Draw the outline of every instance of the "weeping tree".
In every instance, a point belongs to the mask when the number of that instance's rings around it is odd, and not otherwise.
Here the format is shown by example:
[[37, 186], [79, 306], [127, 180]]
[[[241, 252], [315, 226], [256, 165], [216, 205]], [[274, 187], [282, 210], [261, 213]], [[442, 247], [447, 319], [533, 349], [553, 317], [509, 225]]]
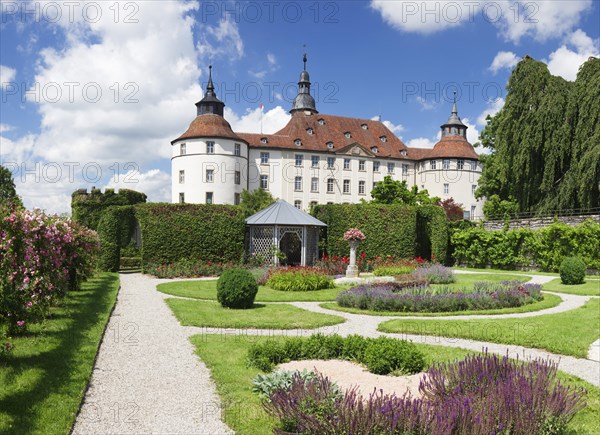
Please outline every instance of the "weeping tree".
[[488, 123], [481, 135], [481, 144], [491, 150], [491, 155], [482, 156], [484, 168], [477, 193], [479, 197], [496, 195], [501, 200], [510, 201], [514, 199], [518, 205], [518, 211], [543, 213], [551, 210], [562, 209], [589, 208], [600, 206], [600, 103], [600, 59], [591, 58], [581, 67], [575, 82], [570, 82], [550, 74], [545, 64], [526, 56], [516, 67], [509, 79], [505, 106], [493, 117], [488, 119]]

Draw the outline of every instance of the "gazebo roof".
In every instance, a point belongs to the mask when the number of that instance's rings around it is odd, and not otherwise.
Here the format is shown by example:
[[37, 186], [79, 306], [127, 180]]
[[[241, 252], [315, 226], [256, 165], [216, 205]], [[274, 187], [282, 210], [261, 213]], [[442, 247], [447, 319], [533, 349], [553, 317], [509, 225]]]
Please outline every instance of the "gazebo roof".
[[284, 225], [307, 226], [325, 226], [327, 225], [305, 212], [295, 207], [282, 199], [279, 200], [264, 209], [249, 217], [245, 220], [247, 225]]

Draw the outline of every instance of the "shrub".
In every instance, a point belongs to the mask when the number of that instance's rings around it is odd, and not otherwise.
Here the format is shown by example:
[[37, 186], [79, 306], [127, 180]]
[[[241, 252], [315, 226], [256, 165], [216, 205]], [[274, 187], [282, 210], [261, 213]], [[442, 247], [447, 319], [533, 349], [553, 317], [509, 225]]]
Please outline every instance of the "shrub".
[[542, 300], [541, 286], [537, 284], [524, 284], [518, 281], [506, 281], [499, 283], [475, 283], [472, 292], [458, 291], [449, 287], [438, 287], [434, 288], [421, 286], [397, 290], [398, 283], [391, 283], [363, 285], [340, 292], [337, 297], [337, 302], [339, 306], [378, 311], [411, 312], [449, 312], [471, 310], [498, 309], [499, 308], [516, 307]]
[[253, 276], [249, 271], [242, 269], [227, 269], [220, 277], [217, 282], [217, 298], [219, 302], [223, 307], [244, 309], [253, 307], [255, 297], [258, 291], [258, 286]]
[[[256, 367], [264, 371], [270, 371], [275, 365], [294, 360], [319, 359], [343, 359], [365, 364], [369, 370], [374, 369], [373, 373], [386, 374], [395, 371], [399, 373], [416, 373], [422, 370], [424, 366], [423, 354], [411, 343], [405, 341], [384, 337], [376, 339], [352, 335], [344, 338], [338, 335], [314, 334], [305, 338], [292, 338], [281, 341], [268, 340], [262, 343], [252, 345], [249, 350], [247, 360], [249, 366]], [[378, 359], [383, 360], [383, 363], [377, 363]]]
[[560, 274], [561, 280], [563, 284], [572, 285], [580, 284], [584, 283], [586, 270], [586, 266], [582, 259], [578, 257], [566, 257], [562, 262], [560, 266]]
[[407, 265], [401, 265], [397, 266], [380, 266], [374, 269], [373, 274], [376, 276], [396, 276], [405, 275], [409, 274], [415, 270], [415, 268], [411, 266]]
[[290, 389], [295, 376], [298, 376], [304, 382], [317, 378], [316, 372], [304, 370], [302, 372], [298, 371], [290, 371], [282, 370], [266, 374], [258, 374], [252, 381], [253, 386], [252, 391], [258, 394], [262, 401], [263, 400], [270, 401], [270, 397], [275, 390], [281, 390], [286, 391]]
[[308, 268], [291, 268], [287, 269], [273, 270], [267, 280], [266, 285], [276, 290], [287, 291], [312, 291], [336, 287], [333, 280], [321, 272]]
[[307, 380], [295, 375], [289, 388], [276, 389], [272, 393], [270, 402], [263, 403], [267, 413], [280, 421], [282, 430], [288, 433], [371, 434], [473, 434], [507, 433], [516, 434], [559, 434], [564, 432], [569, 422], [577, 412], [585, 407], [585, 390], [566, 387], [556, 380], [557, 364], [541, 360], [526, 363], [486, 354], [478, 356], [471, 356], [460, 362], [434, 365], [422, 379], [419, 388], [423, 395], [422, 399], [412, 398], [409, 393], [399, 397], [379, 390], [365, 398], [357, 394], [356, 388], [348, 390], [341, 396], [337, 394], [331, 381], [321, 374]]
[[233, 263], [226, 263], [206, 261], [191, 259], [182, 259], [172, 263], [157, 264], [151, 263], [146, 264], [145, 272], [159, 278], [173, 278], [182, 277], [186, 278], [201, 277], [212, 277], [221, 275], [224, 270], [233, 267]]
[[422, 354], [418, 352], [414, 344], [406, 341], [402, 341], [387, 337], [379, 337], [369, 343], [364, 352], [364, 362], [371, 373], [384, 375], [389, 373], [406, 374], [418, 373], [424, 366], [424, 359]]
[[454, 273], [452, 269], [439, 264], [432, 264], [428, 265], [422, 266], [412, 272], [412, 278], [416, 280], [422, 281], [426, 281], [431, 284], [449, 284], [454, 282], [455, 278]]

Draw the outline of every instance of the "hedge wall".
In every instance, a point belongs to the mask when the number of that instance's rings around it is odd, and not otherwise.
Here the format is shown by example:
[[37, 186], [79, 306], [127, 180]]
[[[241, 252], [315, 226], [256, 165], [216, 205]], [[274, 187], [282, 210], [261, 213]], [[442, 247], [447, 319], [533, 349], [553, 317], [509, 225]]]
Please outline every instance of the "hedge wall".
[[426, 205], [417, 207], [416, 222], [416, 255], [428, 259], [432, 258], [444, 263], [447, 255], [449, 232], [446, 214], [442, 207], [430, 205]]
[[73, 192], [71, 205], [72, 209], [72, 219], [91, 229], [98, 230], [98, 226], [105, 210], [110, 207], [132, 205], [146, 202], [146, 194], [128, 189], [120, 189], [118, 193], [115, 193], [114, 189], [107, 188], [103, 194], [100, 189], [92, 189], [90, 193], [87, 193], [86, 189], [81, 189]]
[[571, 227], [559, 221], [539, 230], [519, 229], [495, 231], [487, 231], [480, 227], [454, 231], [450, 241], [454, 250], [453, 255], [458, 264], [474, 267], [484, 267], [505, 268], [510, 269], [535, 267], [545, 271], [558, 271], [562, 259], [567, 256], [581, 256], [588, 268], [600, 270], [600, 224], [589, 220], [579, 226]]
[[101, 270], [115, 272], [119, 270], [120, 266], [120, 249], [128, 244], [132, 236], [135, 226], [135, 215], [133, 206], [127, 206], [113, 207], [115, 206], [105, 209], [100, 217], [97, 229], [100, 240], [101, 250], [99, 261], [99, 266]]
[[343, 240], [343, 235], [346, 230], [353, 227], [359, 228], [366, 235], [366, 240], [360, 244], [359, 251], [366, 253], [368, 258], [379, 256], [393, 255], [399, 257], [412, 257], [416, 255], [415, 244], [417, 233], [416, 225], [417, 215], [416, 207], [399, 205], [366, 204], [338, 204], [318, 205], [313, 208], [312, 213], [315, 217], [328, 225], [322, 236], [323, 248], [330, 255], [347, 256], [349, 251], [348, 242]]
[[239, 206], [190, 204], [147, 203], [134, 205], [135, 215], [141, 228], [142, 242], [142, 268], [149, 263], [167, 263], [186, 258], [193, 258], [216, 262], [239, 262], [244, 252], [245, 227], [244, 218]]

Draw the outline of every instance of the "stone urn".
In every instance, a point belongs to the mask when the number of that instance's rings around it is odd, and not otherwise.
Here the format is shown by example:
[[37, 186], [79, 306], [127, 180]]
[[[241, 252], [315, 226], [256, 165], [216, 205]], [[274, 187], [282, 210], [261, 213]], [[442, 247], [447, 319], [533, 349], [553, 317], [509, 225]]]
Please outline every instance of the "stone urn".
[[352, 239], [348, 240], [350, 247], [350, 262], [348, 266], [346, 272], [346, 277], [352, 278], [356, 278], [359, 274], [359, 270], [356, 264], [356, 257], [357, 249], [361, 241], [357, 239]]

